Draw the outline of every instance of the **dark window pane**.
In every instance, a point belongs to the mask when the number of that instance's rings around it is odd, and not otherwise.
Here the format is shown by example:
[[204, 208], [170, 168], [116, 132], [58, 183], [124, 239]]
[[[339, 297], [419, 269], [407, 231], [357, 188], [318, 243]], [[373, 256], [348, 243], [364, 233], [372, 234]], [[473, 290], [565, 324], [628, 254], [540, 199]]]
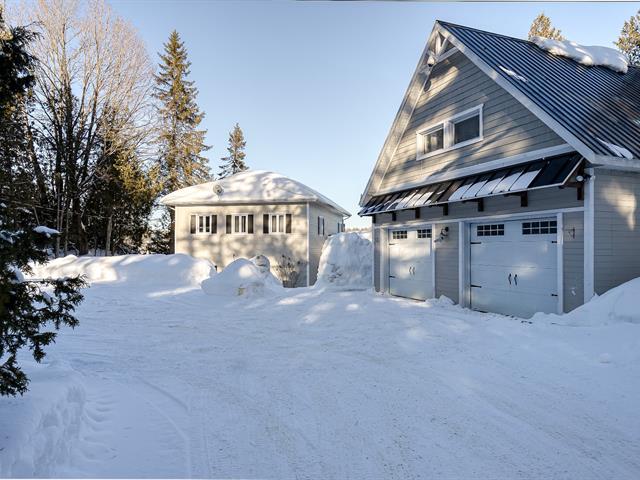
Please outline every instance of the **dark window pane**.
[[264, 234], [268, 234], [269, 232], [269, 214], [263, 214], [263, 232]]
[[201, 233], [204, 231], [204, 218], [203, 216], [199, 216], [198, 219], [198, 232]]
[[209, 233], [211, 230], [210, 216], [206, 216], [205, 219], [205, 232]]
[[247, 231], [249, 234], [253, 234], [254, 232], [254, 216], [255, 215], [251, 214], [247, 216], [248, 220], [248, 227]]
[[211, 233], [213, 234], [217, 234], [217, 215], [212, 215], [211, 218], [211, 222], [212, 226]]
[[190, 218], [190, 232], [191, 234], [195, 234], [196, 232], [196, 217], [195, 215], [191, 215]]
[[226, 233], [228, 234], [232, 233], [232, 216], [230, 215], [226, 215]]
[[290, 214], [286, 214], [286, 226], [285, 233], [286, 233], [290, 234], [292, 231], [292, 215]]
[[423, 134], [424, 138], [424, 149], [423, 153], [428, 153], [442, 149], [444, 145], [444, 130], [441, 126], [439, 129]]
[[478, 114], [474, 116], [460, 121], [454, 124], [454, 144], [456, 144], [479, 137], [480, 133], [480, 118]]

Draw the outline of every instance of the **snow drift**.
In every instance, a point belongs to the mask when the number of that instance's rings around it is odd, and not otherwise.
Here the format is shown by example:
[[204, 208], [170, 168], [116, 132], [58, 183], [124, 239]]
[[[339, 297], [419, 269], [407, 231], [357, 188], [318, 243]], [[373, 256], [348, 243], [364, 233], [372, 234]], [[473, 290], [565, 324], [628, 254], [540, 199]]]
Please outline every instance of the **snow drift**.
[[553, 323], [574, 326], [594, 326], [618, 323], [631, 323], [640, 324], [640, 278], [636, 278], [610, 290], [600, 296], [595, 297], [585, 304], [564, 315], [546, 314], [537, 313], [531, 320], [535, 322], [547, 320]]
[[319, 263], [318, 278], [315, 287], [361, 288], [372, 288], [373, 272], [372, 243], [364, 234], [350, 232], [337, 234], [330, 237], [325, 241]]
[[104, 257], [77, 257], [72, 254], [34, 267], [32, 276], [36, 278], [57, 278], [84, 275], [89, 283], [126, 282], [133, 286], [161, 286], [194, 287], [199, 286], [201, 281], [209, 277], [214, 269], [213, 265], [209, 260], [197, 259], [184, 254], [172, 255], [128, 255]]
[[0, 398], [0, 434], [0, 477], [48, 477], [52, 475], [56, 466], [68, 461], [73, 452], [74, 441], [78, 436], [85, 413], [86, 393], [77, 373], [65, 363], [58, 361], [40, 364], [30, 359], [20, 361], [30, 379], [29, 391], [23, 396], [14, 398]]
[[223, 271], [212, 276], [204, 280], [201, 285], [204, 292], [209, 295], [228, 296], [258, 296], [282, 292], [284, 289], [281, 282], [271, 273], [269, 260], [264, 255], [259, 255], [249, 260], [242, 258], [237, 259], [227, 266]]
[[612, 48], [599, 46], [584, 46], [567, 40], [561, 41], [537, 36], [532, 38], [532, 43], [554, 55], [567, 57], [581, 64], [588, 66], [603, 66], [620, 73], [627, 73], [628, 69], [628, 60], [624, 54]]

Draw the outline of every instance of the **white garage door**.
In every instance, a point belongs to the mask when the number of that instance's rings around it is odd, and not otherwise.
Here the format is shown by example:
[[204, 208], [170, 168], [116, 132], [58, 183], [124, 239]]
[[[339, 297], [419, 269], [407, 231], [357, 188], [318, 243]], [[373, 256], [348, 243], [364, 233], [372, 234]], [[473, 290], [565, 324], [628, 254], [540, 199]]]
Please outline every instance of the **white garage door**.
[[471, 307], [477, 310], [494, 312], [528, 318], [537, 312], [556, 312], [558, 304], [557, 279], [557, 221], [552, 218], [521, 221], [479, 223], [471, 225], [470, 246], [470, 277]]
[[431, 228], [422, 229], [405, 229], [391, 230], [389, 236], [389, 291], [393, 295], [415, 299], [424, 300], [433, 296], [433, 284], [431, 246]]

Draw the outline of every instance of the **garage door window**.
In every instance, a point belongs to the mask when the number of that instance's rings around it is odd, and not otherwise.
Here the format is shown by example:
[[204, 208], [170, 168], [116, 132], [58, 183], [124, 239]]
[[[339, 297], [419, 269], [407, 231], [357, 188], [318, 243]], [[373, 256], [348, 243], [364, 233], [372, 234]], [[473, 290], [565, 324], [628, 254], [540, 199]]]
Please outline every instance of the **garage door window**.
[[418, 230], [417, 231], [417, 237], [420, 239], [427, 238], [431, 238], [431, 229], [420, 229]]
[[477, 225], [477, 237], [486, 236], [504, 236], [504, 224], [488, 224], [484, 225]]
[[407, 239], [407, 231], [405, 230], [398, 230], [392, 232], [392, 237], [394, 240], [403, 239]]
[[548, 234], [557, 234], [557, 221], [553, 220], [547, 221], [523, 222], [522, 227], [522, 234], [525, 235]]

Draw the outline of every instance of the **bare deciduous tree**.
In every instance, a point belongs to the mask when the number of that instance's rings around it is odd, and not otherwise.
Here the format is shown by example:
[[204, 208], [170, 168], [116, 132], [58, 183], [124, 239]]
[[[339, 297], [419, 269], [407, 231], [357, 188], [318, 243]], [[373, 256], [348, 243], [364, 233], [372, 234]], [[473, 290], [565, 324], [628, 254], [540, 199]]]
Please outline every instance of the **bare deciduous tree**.
[[74, 0], [40, 0], [23, 12], [40, 34], [32, 45], [32, 54], [39, 60], [36, 67], [36, 84], [33, 91], [35, 107], [29, 112], [30, 134], [35, 175], [42, 197], [39, 201], [55, 209], [54, 223], [62, 235], [65, 253], [72, 238], [77, 242], [80, 251], [86, 250], [86, 237], [83, 222], [83, 212], [87, 193], [96, 178], [96, 165], [101, 155], [110, 155], [106, 148], [142, 149], [149, 138], [151, 90], [153, 85], [153, 69], [143, 43], [132, 26], [114, 14], [103, 0], [78, 1]]

